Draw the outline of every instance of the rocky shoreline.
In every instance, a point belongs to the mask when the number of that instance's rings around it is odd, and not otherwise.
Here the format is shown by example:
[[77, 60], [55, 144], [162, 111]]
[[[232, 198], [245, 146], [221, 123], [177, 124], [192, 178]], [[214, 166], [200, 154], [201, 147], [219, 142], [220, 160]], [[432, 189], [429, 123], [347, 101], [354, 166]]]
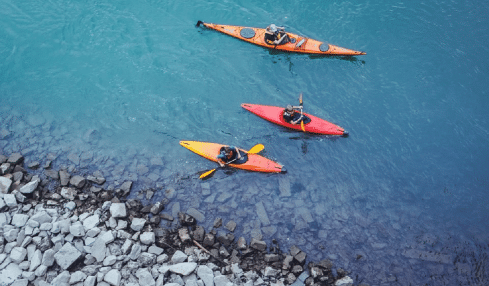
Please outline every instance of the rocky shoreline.
[[[22, 154], [16, 153], [7, 156], [0, 154], [0, 285], [86, 285], [168, 285], [172, 286], [253, 285], [353, 285], [353, 281], [343, 269], [334, 269], [330, 260], [306, 263], [306, 253], [294, 245], [287, 251], [280, 249], [279, 242], [274, 240], [270, 246], [264, 241], [253, 238], [248, 244], [243, 236], [236, 239], [233, 233], [237, 224], [231, 220], [223, 226], [222, 219], [216, 217], [213, 229], [207, 231], [197, 223], [192, 214], [179, 212], [177, 218], [162, 212], [169, 202], [166, 198], [154, 204], [143, 205], [140, 200], [127, 198], [132, 186], [132, 181], [126, 181], [114, 190], [106, 190], [101, 187], [106, 180], [100, 172], [84, 176], [71, 174], [66, 170], [51, 170], [49, 160], [42, 166], [37, 162], [25, 163]], [[43, 175], [34, 175], [29, 169], [43, 168]], [[165, 225], [164, 221], [170, 222], [175, 220], [179, 223]], [[152, 190], [147, 190], [147, 196], [151, 195]]]

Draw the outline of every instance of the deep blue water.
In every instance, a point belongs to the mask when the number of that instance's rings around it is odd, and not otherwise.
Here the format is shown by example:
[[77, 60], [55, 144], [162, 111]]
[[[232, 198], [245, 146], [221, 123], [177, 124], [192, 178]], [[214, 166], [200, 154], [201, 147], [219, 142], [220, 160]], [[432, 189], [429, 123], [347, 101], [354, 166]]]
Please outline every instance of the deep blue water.
[[[260, 1], [0, 1], [0, 153], [22, 152], [28, 161], [54, 159], [54, 168], [66, 167], [74, 173], [88, 174], [100, 169], [107, 178], [106, 188], [116, 188], [127, 178], [135, 182], [132, 197], [145, 188], [155, 187], [158, 191], [152, 201], [161, 199], [168, 188], [176, 191], [167, 212], [195, 208], [206, 216], [202, 223], [210, 228], [216, 216], [239, 223], [235, 235], [261, 236], [268, 242], [275, 237], [285, 250], [294, 243], [307, 252], [310, 260], [330, 259], [338, 266], [350, 271], [354, 281], [377, 285], [489, 285], [488, 253], [489, 153], [488, 85], [489, 2], [480, 0], [460, 1], [283, 1], [271, 4]], [[193, 27], [198, 20], [217, 23], [262, 27], [275, 22], [291, 31], [347, 48], [366, 51], [367, 55], [354, 58], [322, 57], [272, 52], [213, 31]], [[265, 144], [263, 155], [287, 166], [287, 175], [218, 171], [209, 181], [199, 181], [197, 173], [216, 165], [179, 146], [179, 140], [209, 141], [249, 148], [258, 143]], [[284, 106], [296, 102], [302, 91], [305, 111], [338, 124], [350, 132], [350, 137], [313, 136], [287, 130], [270, 124], [240, 108], [242, 102]], [[258, 217], [256, 209], [263, 203], [269, 222]], [[281, 196], [279, 185], [291, 187], [292, 197]]]

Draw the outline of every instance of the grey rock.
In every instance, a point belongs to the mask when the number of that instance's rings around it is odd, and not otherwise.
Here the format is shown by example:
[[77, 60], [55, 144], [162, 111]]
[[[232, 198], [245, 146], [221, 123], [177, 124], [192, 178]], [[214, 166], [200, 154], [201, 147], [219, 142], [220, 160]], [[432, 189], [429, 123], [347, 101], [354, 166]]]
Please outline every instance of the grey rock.
[[145, 268], [140, 268], [136, 273], [136, 277], [138, 277], [139, 283], [139, 285], [150, 286], [155, 286], [156, 284], [156, 283], [151, 273]]
[[83, 188], [86, 182], [86, 179], [84, 177], [77, 175], [70, 178], [70, 184], [74, 186], [79, 189]]
[[126, 217], [127, 213], [126, 212], [126, 207], [124, 203], [113, 203], [112, 205], [111, 203], [110, 210], [111, 216], [114, 218], [122, 218]]
[[105, 178], [101, 177], [98, 177], [89, 175], [88, 177], [87, 175], [87, 180], [97, 184], [99, 185], [103, 185], [105, 182], [106, 181]]
[[98, 262], [102, 262], [105, 258], [106, 254], [106, 245], [105, 241], [101, 238], [97, 238], [93, 244], [92, 244], [90, 253]]
[[83, 222], [83, 226], [86, 232], [87, 231], [94, 229], [96, 227], [97, 227], [100, 222], [100, 216], [97, 214], [93, 214], [93, 215], [86, 218]]
[[139, 244], [134, 244], [131, 249], [129, 256], [131, 260], [135, 260], [138, 259], [141, 254], [141, 245]]
[[250, 245], [250, 247], [251, 247], [258, 250], [263, 251], [265, 250], [267, 246], [266, 247], [266, 242], [252, 238]]
[[263, 226], [265, 226], [270, 225], [270, 221], [268, 217], [267, 213], [263, 204], [263, 202], [259, 202], [255, 204], [257, 214]]
[[223, 275], [219, 275], [214, 277], [214, 281], [215, 285], [224, 286], [233, 286], [233, 284], [227, 277]]
[[114, 255], [110, 255], [105, 258], [103, 262], [103, 266], [110, 266], [115, 264], [117, 260], [116, 256]]
[[[27, 286], [29, 282], [29, 280], [27, 279], [19, 279], [17, 280], [9, 286]], [[24, 271], [23, 275], [25, 273]]]
[[21, 227], [25, 226], [29, 218], [29, 216], [24, 214], [14, 214], [12, 218], [11, 224], [15, 226], [20, 228]]
[[124, 194], [128, 194], [130, 191], [132, 187], [132, 183], [131, 181], [127, 181], [123, 183], [120, 187], [120, 188], [123, 193]]
[[70, 285], [73, 284], [84, 281], [87, 277], [87, 275], [81, 271], [77, 271], [72, 274], [71, 275], [69, 282]]
[[42, 211], [33, 215], [30, 219], [39, 223], [40, 224], [53, 221], [52, 220], [52, 218], [46, 211]]
[[20, 188], [20, 192], [24, 194], [29, 194], [36, 190], [37, 186], [38, 188], [39, 180], [35, 180], [33, 181], [32, 181]]
[[280, 177], [279, 180], [279, 185], [280, 197], [290, 197], [291, 195], [291, 191], [290, 182], [288, 178], [286, 177]]
[[4, 177], [0, 177], [0, 193], [7, 194], [9, 191], [10, 187], [12, 183], [12, 182], [13, 181], [8, 178]]
[[148, 266], [153, 265], [156, 261], [156, 256], [153, 254], [148, 253], [146, 252], [142, 252], [137, 261], [143, 266]]
[[193, 262], [182, 262], [184, 263], [180, 263], [169, 266], [169, 270], [174, 273], [181, 275], [186, 276], [193, 272], [196, 268], [197, 267], [197, 263]]
[[266, 277], [275, 277], [279, 272], [280, 271], [271, 267], [267, 266], [263, 272], [263, 275]]
[[103, 280], [111, 285], [115, 286], [119, 286], [121, 281], [121, 274], [119, 270], [113, 269], [106, 273], [103, 279]]
[[54, 170], [45, 170], [44, 172], [46, 176], [51, 178], [55, 180], [58, 180], [59, 178], [59, 172]]
[[60, 170], [59, 172], [60, 182], [61, 186], [68, 186], [71, 177], [70, 175], [67, 171], [63, 170]]
[[10, 254], [10, 258], [12, 261], [13, 262], [18, 264], [22, 262], [25, 258], [27, 254], [27, 250], [23, 248], [19, 247], [15, 247], [11, 250]]
[[205, 220], [205, 216], [199, 211], [193, 208], [189, 208], [187, 211], [187, 214], [191, 216], [197, 220], [197, 221], [202, 222]]
[[96, 280], [96, 276], [88, 276], [84, 282], [83, 286], [95, 286]]
[[24, 161], [24, 157], [19, 153], [14, 153], [10, 155], [7, 161], [7, 163], [9, 163], [15, 165], [22, 163]]
[[52, 266], [54, 263], [55, 257], [54, 259], [55, 251], [51, 249], [49, 249], [45, 251], [43, 255], [41, 264], [44, 265], [48, 267]]
[[229, 231], [234, 232], [234, 229], [235, 231], [237, 225], [236, 222], [232, 221], [230, 221], [226, 224], [225, 228], [226, 227]]
[[161, 248], [154, 245], [153, 245], [148, 248], [148, 252], [156, 255], [160, 255], [162, 254], [164, 250]]
[[41, 266], [38, 266], [34, 273], [37, 277], [41, 277], [45, 275], [46, 275], [48, 267], [44, 265], [39, 265]]
[[334, 285], [337, 286], [352, 286], [353, 284], [353, 279], [348, 276], [346, 276], [336, 281]]
[[70, 226], [70, 234], [71, 234], [75, 237], [82, 237], [85, 235], [85, 231], [84, 227], [80, 221], [78, 221], [76, 222]]
[[13, 263], [9, 263], [4, 269], [0, 271], [0, 285], [9, 285], [18, 279], [22, 275], [22, 271], [17, 264]]
[[66, 270], [67, 269], [76, 261], [80, 258], [82, 257], [82, 253], [71, 244], [72, 243], [67, 242], [54, 256], [57, 263], [61, 268]]
[[146, 222], [146, 220], [142, 218], [134, 218], [131, 223], [131, 229], [133, 229], [135, 231], [140, 231], [144, 226]]
[[70, 200], [74, 200], [77, 194], [77, 193], [76, 189], [65, 187], [63, 187], [60, 193], [61, 196], [66, 199]]
[[154, 232], [144, 232], [144, 233], [140, 235], [140, 239], [141, 243], [146, 244], [144, 245], [149, 245], [154, 243], [155, 241], [155, 236]]
[[5, 194], [3, 197], [3, 199], [5, 203], [8, 207], [14, 207], [18, 205], [17, 202], [17, 200], [14, 194]]
[[68, 285], [69, 281], [71, 277], [70, 273], [68, 271], [64, 271], [62, 272], [52, 280], [51, 285]]
[[37, 249], [29, 260], [30, 260], [30, 264], [29, 271], [32, 272], [36, 270], [41, 264], [43, 255], [42, 256], [42, 252], [38, 249]]
[[188, 257], [186, 254], [179, 250], [177, 250], [173, 255], [171, 259], [171, 262], [175, 264], [184, 262], [185, 261], [189, 258]]
[[126, 239], [124, 243], [121, 248], [122, 254], [124, 254], [124, 255], [128, 253], [131, 248], [133, 243], [130, 239]]

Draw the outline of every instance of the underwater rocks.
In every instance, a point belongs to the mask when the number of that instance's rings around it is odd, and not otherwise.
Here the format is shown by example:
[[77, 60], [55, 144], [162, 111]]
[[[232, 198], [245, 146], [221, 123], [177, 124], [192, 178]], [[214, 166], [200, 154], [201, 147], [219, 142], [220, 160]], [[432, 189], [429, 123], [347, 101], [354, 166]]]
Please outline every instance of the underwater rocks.
[[[306, 264], [306, 253], [296, 246], [292, 246], [288, 251], [281, 250], [276, 240], [271, 246], [259, 238], [252, 238], [248, 244], [244, 237], [236, 238], [233, 233], [237, 226], [235, 221], [227, 222], [221, 231], [222, 220], [216, 219], [215, 228], [208, 231], [198, 224], [205, 216], [196, 208], [189, 208], [186, 213], [174, 208], [176, 220], [169, 229], [162, 223], [174, 220], [173, 216], [161, 213], [169, 203], [167, 199], [145, 206], [138, 199], [129, 199], [119, 194], [129, 194], [133, 182], [126, 181], [118, 188], [112, 191], [97, 187], [104, 180], [99, 173], [90, 178], [64, 171], [62, 176], [34, 176], [23, 169], [24, 157], [12, 154], [3, 164], [10, 164], [0, 178], [1, 189], [0, 198], [0, 232], [0, 285], [7, 285], [45, 285], [197, 285], [201, 286], [228, 285], [352, 285], [353, 281], [342, 271], [333, 272], [331, 261]], [[256, 209], [264, 223], [269, 219], [263, 204], [256, 203]], [[153, 197], [149, 189], [146, 197]], [[13, 174], [21, 171], [22, 176]]]

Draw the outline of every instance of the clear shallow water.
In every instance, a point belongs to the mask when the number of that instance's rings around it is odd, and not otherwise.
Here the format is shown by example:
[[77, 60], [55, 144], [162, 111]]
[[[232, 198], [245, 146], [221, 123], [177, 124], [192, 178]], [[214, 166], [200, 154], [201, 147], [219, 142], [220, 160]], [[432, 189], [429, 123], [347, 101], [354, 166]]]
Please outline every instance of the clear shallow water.
[[[279, 5], [250, 1], [209, 2], [196, 0], [191, 3], [148, 1], [84, 2], [18, 2], [1, 0], [0, 24], [0, 153], [21, 152], [30, 160], [45, 160], [46, 156], [56, 157], [55, 167], [65, 166], [74, 172], [89, 173], [100, 168], [109, 180], [106, 186], [117, 186], [127, 179], [135, 180], [134, 197], [139, 189], [155, 185], [159, 191], [152, 200], [162, 199], [164, 189], [173, 188], [176, 192], [168, 211], [197, 209], [205, 215], [204, 224], [210, 227], [216, 215], [239, 223], [237, 235], [262, 235], [268, 241], [275, 237], [285, 249], [294, 243], [307, 251], [311, 260], [330, 258], [338, 266], [350, 271], [358, 283], [402, 285], [484, 285], [488, 280], [487, 262], [489, 161], [488, 84], [488, 4], [482, 1], [456, 2], [362, 2], [284, 1]], [[349, 59], [274, 53], [215, 32], [194, 28], [197, 19], [212, 22], [263, 27], [272, 22], [285, 26], [291, 31], [349, 48], [367, 51], [366, 56]], [[207, 193], [195, 173], [215, 167], [212, 163], [180, 147], [178, 140], [198, 140], [224, 143], [249, 148], [258, 143], [266, 145], [264, 155], [285, 165], [289, 172], [285, 175], [258, 174], [239, 171], [228, 174], [220, 171], [208, 182], [212, 194]], [[308, 112], [338, 124], [350, 132], [350, 138], [311, 136], [274, 126], [241, 109], [242, 102], [285, 106], [296, 102], [299, 92], [304, 92], [304, 106]], [[291, 187], [292, 197], [281, 197], [279, 185]], [[258, 216], [256, 209], [263, 203], [269, 222]]]

